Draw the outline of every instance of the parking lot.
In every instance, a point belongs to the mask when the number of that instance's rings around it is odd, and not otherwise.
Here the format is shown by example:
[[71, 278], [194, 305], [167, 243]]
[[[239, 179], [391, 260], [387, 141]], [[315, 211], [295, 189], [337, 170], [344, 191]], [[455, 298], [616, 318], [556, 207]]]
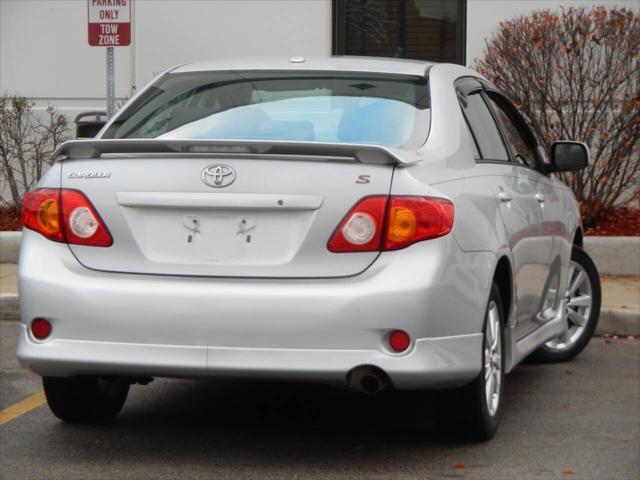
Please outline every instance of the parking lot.
[[4, 479], [73, 478], [402, 478], [437, 479], [446, 478], [545, 479], [550, 478], [637, 479], [640, 471], [640, 344], [639, 340], [595, 338], [585, 352], [572, 363], [551, 365], [522, 364], [507, 378], [506, 401], [502, 424], [495, 440], [476, 444], [454, 439], [434, 427], [430, 397], [413, 394], [393, 394], [368, 397], [319, 386], [261, 383], [229, 383], [157, 379], [148, 386], [133, 386], [127, 404], [115, 423], [101, 426], [77, 426], [60, 423], [36, 397], [26, 406], [20, 401], [40, 391], [39, 378], [20, 368], [14, 356], [18, 323], [0, 322], [1, 357], [0, 409], [18, 405], [30, 410], [0, 425], [0, 477]]

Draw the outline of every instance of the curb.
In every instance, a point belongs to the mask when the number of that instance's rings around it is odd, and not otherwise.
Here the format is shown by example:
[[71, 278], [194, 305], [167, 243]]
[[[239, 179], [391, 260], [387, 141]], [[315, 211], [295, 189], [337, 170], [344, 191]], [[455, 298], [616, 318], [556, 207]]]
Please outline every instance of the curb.
[[595, 333], [598, 335], [605, 334], [612, 334], [624, 336], [636, 336], [640, 335], [640, 311], [626, 309], [612, 309], [610, 310], [601, 310], [600, 317]]
[[4, 231], [0, 231], [0, 263], [18, 263], [21, 238], [22, 232]]
[[584, 247], [593, 260], [600, 274], [625, 275], [629, 275], [640, 276], [640, 237], [615, 237], [593, 236], [584, 238]]
[[19, 294], [0, 294], [0, 321], [20, 321], [19, 312]]
[[[600, 318], [596, 330], [596, 335], [607, 334], [611, 334], [627, 336], [640, 336], [640, 311], [624, 309], [601, 310]], [[0, 321], [19, 321], [19, 294], [0, 294]]]

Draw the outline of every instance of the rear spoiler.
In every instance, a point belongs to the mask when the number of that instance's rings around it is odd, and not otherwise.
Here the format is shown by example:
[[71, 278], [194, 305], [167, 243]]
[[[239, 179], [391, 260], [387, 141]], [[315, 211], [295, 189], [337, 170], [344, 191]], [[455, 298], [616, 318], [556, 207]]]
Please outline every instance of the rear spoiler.
[[90, 159], [99, 158], [103, 155], [141, 155], [158, 154], [183, 155], [204, 154], [213, 156], [236, 157], [274, 157], [320, 161], [345, 161], [366, 163], [408, 165], [420, 161], [421, 157], [414, 151], [407, 151], [394, 148], [374, 145], [287, 141], [218, 140], [114, 139], [67, 141], [54, 152], [53, 158], [57, 160]]

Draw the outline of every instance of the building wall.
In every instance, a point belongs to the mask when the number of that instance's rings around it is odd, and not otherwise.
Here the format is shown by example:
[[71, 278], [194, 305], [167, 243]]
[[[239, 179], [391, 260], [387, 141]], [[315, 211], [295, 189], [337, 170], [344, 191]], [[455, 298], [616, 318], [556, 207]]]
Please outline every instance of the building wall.
[[473, 66], [474, 59], [481, 57], [485, 48], [485, 39], [493, 33], [501, 21], [530, 13], [534, 10], [558, 10], [562, 7], [569, 7], [573, 6], [590, 8], [594, 6], [603, 5], [610, 8], [616, 6], [640, 11], [640, 1], [635, 0], [511, 0], [467, 0], [467, 27], [466, 50], [466, 62], [468, 66]]
[[[175, 65], [193, 61], [238, 56], [309, 56], [330, 55], [332, 48], [332, 0], [133, 0], [133, 46], [116, 48], [116, 96], [127, 97], [133, 85], [140, 88], [161, 71]], [[0, 0], [0, 94], [21, 94], [34, 99], [38, 108], [45, 108], [50, 102], [72, 117], [78, 112], [105, 108], [105, 48], [87, 46], [87, 5], [85, 0]], [[472, 65], [474, 59], [482, 54], [485, 38], [493, 32], [500, 21], [538, 9], [577, 5], [617, 5], [640, 10], [640, 1], [634, 0], [467, 0], [467, 64]]]
[[[291, 56], [296, 55], [317, 56], [331, 54], [332, 5], [330, 0], [137, 0], [132, 4], [133, 28], [132, 47], [116, 47], [116, 97], [128, 96], [132, 85], [140, 88], [160, 72], [172, 66], [193, 61], [236, 56]], [[87, 41], [87, 4], [85, 0], [0, 0], [0, 94], [21, 94], [34, 99], [40, 109], [50, 102], [71, 116], [78, 112], [105, 108], [105, 48], [89, 47]]]

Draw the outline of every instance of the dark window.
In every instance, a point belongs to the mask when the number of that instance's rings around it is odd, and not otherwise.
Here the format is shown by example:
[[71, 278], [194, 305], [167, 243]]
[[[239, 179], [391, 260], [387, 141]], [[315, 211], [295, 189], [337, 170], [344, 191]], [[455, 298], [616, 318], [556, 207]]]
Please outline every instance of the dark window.
[[464, 114], [472, 133], [483, 160], [509, 161], [509, 156], [495, 121], [487, 105], [483, 99], [480, 90], [466, 96], [460, 103]]
[[519, 126], [519, 122], [514, 119], [515, 114], [502, 98], [494, 93], [489, 93], [488, 100], [496, 113], [503, 128], [506, 138], [509, 143], [512, 150], [515, 162], [532, 168], [536, 168], [536, 162], [535, 145], [529, 140], [530, 134], [528, 135], [522, 129], [526, 127]]
[[334, 0], [334, 23], [333, 50], [334, 54], [407, 58], [432, 61], [465, 64], [466, 0]]

